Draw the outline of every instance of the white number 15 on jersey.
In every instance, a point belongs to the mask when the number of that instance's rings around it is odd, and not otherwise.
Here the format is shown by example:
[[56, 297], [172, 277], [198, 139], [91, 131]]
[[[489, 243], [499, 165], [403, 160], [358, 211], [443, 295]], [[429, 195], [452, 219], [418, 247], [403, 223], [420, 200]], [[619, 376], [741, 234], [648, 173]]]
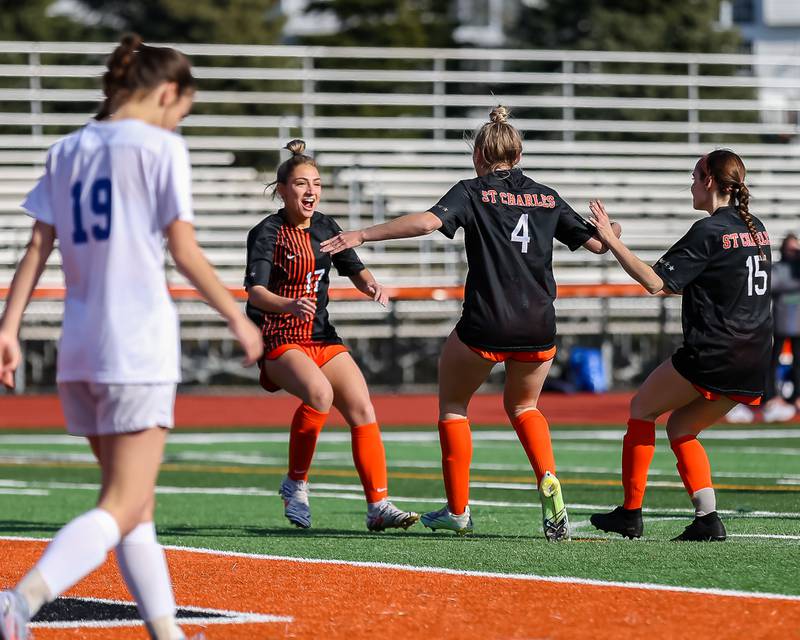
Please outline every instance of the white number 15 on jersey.
[[511, 235], [511, 241], [521, 243], [521, 253], [528, 253], [528, 246], [530, 242], [530, 238], [528, 226], [528, 214], [522, 214], [519, 219]]

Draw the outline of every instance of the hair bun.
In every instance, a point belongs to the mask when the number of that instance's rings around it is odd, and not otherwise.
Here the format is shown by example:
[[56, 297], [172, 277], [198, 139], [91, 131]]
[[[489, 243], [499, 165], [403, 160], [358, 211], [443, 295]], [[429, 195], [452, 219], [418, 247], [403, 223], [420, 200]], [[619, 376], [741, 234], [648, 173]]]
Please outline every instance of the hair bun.
[[499, 105], [490, 112], [489, 118], [491, 122], [496, 124], [503, 123], [507, 121], [510, 114], [508, 110], [505, 106]]
[[293, 156], [304, 155], [306, 148], [306, 144], [303, 140], [299, 139], [294, 139], [286, 144], [284, 148], [291, 152]]

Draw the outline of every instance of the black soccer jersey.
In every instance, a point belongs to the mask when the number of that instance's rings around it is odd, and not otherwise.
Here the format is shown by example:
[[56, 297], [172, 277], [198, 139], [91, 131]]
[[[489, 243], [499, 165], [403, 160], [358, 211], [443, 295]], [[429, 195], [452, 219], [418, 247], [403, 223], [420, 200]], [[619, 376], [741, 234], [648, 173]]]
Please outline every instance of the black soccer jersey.
[[763, 393], [772, 342], [772, 324], [770, 308], [770, 239], [762, 223], [753, 217], [758, 241], [766, 255], [762, 258], [747, 228], [734, 207], [721, 207], [711, 216], [701, 219], [653, 266], [669, 291], [683, 294], [682, 305], [683, 345], [673, 356], [673, 363], [677, 371], [692, 383], [721, 394], [757, 397]]
[[244, 283], [246, 289], [258, 284], [278, 295], [289, 298], [311, 297], [316, 303], [316, 312], [313, 320], [305, 321], [290, 314], [264, 312], [247, 302], [247, 315], [262, 328], [267, 353], [282, 344], [295, 343], [307, 344], [315, 342], [340, 344], [341, 340], [330, 321], [327, 310], [330, 265], [334, 265], [341, 276], [354, 276], [365, 268], [353, 249], [332, 255], [320, 252], [320, 243], [340, 233], [341, 229], [334, 220], [319, 212], [313, 214], [310, 227], [304, 229], [291, 226], [286, 222], [284, 209], [276, 213], [265, 218], [249, 232], [247, 242], [247, 265]]
[[593, 236], [595, 229], [572, 209], [554, 190], [527, 177], [518, 168], [458, 182], [431, 210], [442, 222], [441, 232], [451, 240], [459, 226], [464, 228], [468, 270], [462, 316], [456, 327], [457, 334], [464, 344], [491, 351], [536, 351], [550, 349], [554, 344], [556, 330], [554, 304], [556, 287], [552, 271], [553, 238], [557, 239], [574, 251]]

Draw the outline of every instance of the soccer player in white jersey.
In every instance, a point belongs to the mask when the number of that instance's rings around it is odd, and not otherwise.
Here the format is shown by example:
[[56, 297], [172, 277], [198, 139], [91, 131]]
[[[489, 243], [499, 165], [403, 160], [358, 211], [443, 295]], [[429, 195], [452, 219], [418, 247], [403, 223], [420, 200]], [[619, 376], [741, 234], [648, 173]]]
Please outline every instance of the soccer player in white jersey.
[[188, 59], [173, 49], [147, 46], [135, 35], [127, 35], [109, 58], [103, 81], [106, 99], [94, 121], [56, 143], [48, 152], [45, 173], [22, 205], [35, 219], [31, 240], [16, 272], [0, 324], [0, 375], [5, 386], [13, 386], [13, 374], [20, 362], [18, 335], [24, 309], [58, 237], [66, 286], [65, 310], [58, 362], [57, 387], [70, 434], [87, 437], [102, 469], [102, 487], [97, 506], [62, 527], [36, 564], [12, 590], [0, 593], [0, 639], [13, 640], [29, 638], [28, 622], [39, 609], [103, 563], [109, 550], [115, 549], [121, 572], [153, 639], [178, 640], [185, 637], [175, 620], [176, 608], [164, 553], [157, 541], [153, 522], [155, 483], [168, 429], [172, 427], [176, 385], [180, 378], [178, 320], [165, 280], [163, 246], [164, 237], [178, 268], [224, 318], [245, 351], [245, 364], [252, 364], [262, 355], [262, 341], [258, 329], [242, 314], [199, 249], [194, 235], [188, 152], [181, 137], [172, 132], [191, 108], [195, 85]]

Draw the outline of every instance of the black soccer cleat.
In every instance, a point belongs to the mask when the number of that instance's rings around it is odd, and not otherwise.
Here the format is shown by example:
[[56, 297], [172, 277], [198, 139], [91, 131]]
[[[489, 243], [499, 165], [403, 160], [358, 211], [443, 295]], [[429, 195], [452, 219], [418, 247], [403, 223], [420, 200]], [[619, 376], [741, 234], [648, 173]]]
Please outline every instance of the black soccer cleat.
[[703, 542], [724, 541], [726, 538], [726, 530], [716, 511], [714, 511], [703, 516], [695, 518], [691, 524], [685, 528], [684, 532], [671, 540], [673, 541], [690, 541]]
[[592, 514], [590, 518], [590, 523], [596, 528], [605, 532], [610, 532], [617, 533], [629, 539], [640, 538], [643, 533], [643, 524], [641, 508], [637, 509], [626, 509], [620, 506], [608, 513], [602, 513]]

